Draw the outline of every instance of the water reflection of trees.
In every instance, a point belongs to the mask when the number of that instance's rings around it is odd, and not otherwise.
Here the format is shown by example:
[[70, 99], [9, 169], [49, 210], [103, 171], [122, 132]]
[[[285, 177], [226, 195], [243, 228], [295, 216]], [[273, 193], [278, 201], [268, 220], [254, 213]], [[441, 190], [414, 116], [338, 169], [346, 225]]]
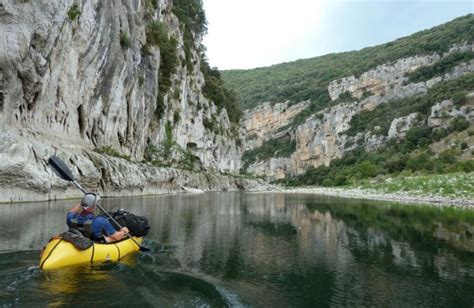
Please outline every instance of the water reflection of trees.
[[[198, 270], [229, 280], [237, 280], [267, 286], [279, 292], [285, 290], [302, 300], [301, 304], [320, 303], [330, 303], [361, 304], [365, 301], [354, 302], [366, 290], [370, 290], [371, 298], [367, 298], [367, 303], [384, 303], [388, 297], [398, 298], [399, 303], [408, 303], [420, 296], [413, 289], [425, 279], [460, 281], [463, 274], [474, 278], [472, 263], [473, 242], [472, 235], [473, 222], [472, 214], [448, 209], [369, 204], [365, 202], [336, 201], [332, 199], [278, 194], [218, 194], [196, 199], [176, 199], [173, 205], [167, 206], [160, 210], [157, 230], [164, 230], [160, 239], [177, 245], [176, 256], [184, 267], [190, 270]], [[425, 284], [427, 294], [443, 293], [443, 282], [433, 285]], [[316, 290], [333, 290], [322, 295]], [[407, 298], [400, 298], [401, 290]], [[313, 293], [305, 293], [310, 287]], [[426, 300], [434, 300], [427, 295]]]
[[[240, 294], [249, 294], [253, 297], [260, 297], [259, 292], [267, 294], [256, 302], [264, 306], [327, 305], [335, 304], [354, 305], [385, 305], [388, 299], [398, 304], [429, 303], [444, 304], [442, 294], [450, 293], [463, 304], [473, 299], [462, 291], [474, 289], [474, 213], [460, 210], [378, 204], [374, 202], [359, 202], [304, 195], [217, 193], [214, 194], [112, 199], [104, 199], [104, 204], [111, 209], [122, 207], [149, 218], [152, 226], [148, 239], [176, 247], [171, 254], [176, 263], [163, 260], [163, 264], [179, 265], [183, 270], [218, 278], [233, 284], [231, 289], [238, 289]], [[33, 206], [5, 205], [4, 214], [0, 219], [4, 241], [0, 249], [37, 249], [45, 243], [51, 234], [63, 230], [65, 212], [70, 208], [71, 200], [63, 203], [40, 204]]]

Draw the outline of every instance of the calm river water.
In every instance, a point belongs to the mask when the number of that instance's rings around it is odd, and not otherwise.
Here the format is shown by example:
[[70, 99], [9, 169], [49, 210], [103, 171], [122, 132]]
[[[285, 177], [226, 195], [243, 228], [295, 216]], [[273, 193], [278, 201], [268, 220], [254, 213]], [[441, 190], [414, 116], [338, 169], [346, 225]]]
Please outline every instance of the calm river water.
[[110, 210], [121, 208], [149, 217], [152, 227], [145, 243], [152, 251], [135, 255], [117, 264], [88, 265], [47, 272], [38, 269], [39, 251], [52, 235], [65, 230], [65, 214], [75, 201], [19, 204], [0, 204], [0, 307], [21, 306], [82, 306], [86, 305], [184, 307], [231, 306], [280, 307], [380, 306], [474, 307], [474, 211], [467, 211], [376, 202], [339, 199], [312, 195], [233, 193], [209, 193], [198, 195], [184, 195], [107, 199], [103, 200], [104, 206]]

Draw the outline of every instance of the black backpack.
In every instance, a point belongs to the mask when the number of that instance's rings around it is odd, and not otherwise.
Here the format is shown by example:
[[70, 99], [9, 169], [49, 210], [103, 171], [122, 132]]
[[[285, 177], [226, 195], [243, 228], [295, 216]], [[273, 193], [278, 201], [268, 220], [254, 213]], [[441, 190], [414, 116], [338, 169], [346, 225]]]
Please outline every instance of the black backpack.
[[[114, 212], [109, 213], [122, 227], [126, 227], [130, 230], [131, 235], [139, 237], [146, 236], [150, 227], [148, 219], [142, 216], [138, 216], [132, 213], [126, 211], [121, 209]], [[112, 225], [118, 230], [121, 228], [118, 225], [109, 219]]]

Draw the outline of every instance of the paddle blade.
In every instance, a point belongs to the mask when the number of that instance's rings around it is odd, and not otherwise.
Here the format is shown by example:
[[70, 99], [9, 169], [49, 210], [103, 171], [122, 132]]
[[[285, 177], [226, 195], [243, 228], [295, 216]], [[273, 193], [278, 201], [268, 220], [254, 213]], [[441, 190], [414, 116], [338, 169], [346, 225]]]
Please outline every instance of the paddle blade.
[[51, 166], [57, 175], [63, 179], [69, 181], [74, 181], [74, 176], [73, 176], [71, 171], [69, 168], [59, 157], [55, 156], [51, 156], [48, 161]]

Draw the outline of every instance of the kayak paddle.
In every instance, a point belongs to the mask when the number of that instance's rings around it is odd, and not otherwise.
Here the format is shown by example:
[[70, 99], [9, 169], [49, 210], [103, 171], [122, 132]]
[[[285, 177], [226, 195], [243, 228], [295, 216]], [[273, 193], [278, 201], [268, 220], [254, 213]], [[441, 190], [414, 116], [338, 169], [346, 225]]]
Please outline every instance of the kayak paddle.
[[[58, 157], [53, 155], [49, 159], [48, 161], [51, 166], [57, 175], [61, 178], [72, 183], [85, 194], [87, 193], [82, 187], [74, 178], [71, 171], [67, 165]], [[96, 203], [97, 207], [110, 219], [120, 228], [122, 227], [109, 213], [105, 211], [99, 203]], [[141, 251], [150, 251], [150, 249], [140, 245], [129, 233], [126, 233], [129, 238], [139, 247]]]

